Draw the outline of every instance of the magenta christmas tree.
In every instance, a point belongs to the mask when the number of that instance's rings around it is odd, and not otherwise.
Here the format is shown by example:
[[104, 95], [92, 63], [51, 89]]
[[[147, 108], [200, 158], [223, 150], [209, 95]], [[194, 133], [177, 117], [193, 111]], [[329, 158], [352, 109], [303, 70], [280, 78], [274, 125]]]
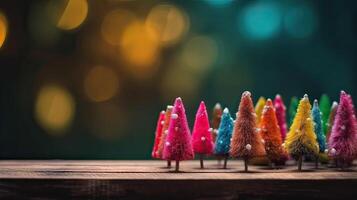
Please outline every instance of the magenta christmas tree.
[[286, 107], [283, 101], [281, 96], [278, 94], [277, 94], [274, 100], [274, 106], [276, 115], [278, 122], [279, 127], [280, 127], [281, 136], [283, 143], [285, 140], [285, 139], [287, 131], [286, 114]]
[[203, 101], [201, 101], [196, 116], [192, 134], [192, 144], [194, 152], [195, 153], [199, 155], [200, 161], [200, 167], [204, 169], [203, 160], [203, 156], [212, 154], [213, 148], [213, 143], [211, 133], [211, 128], [210, 128], [208, 116], [205, 104]]
[[167, 138], [164, 146], [163, 159], [168, 160], [176, 161], [176, 165], [175, 170], [177, 173], [179, 170], [179, 162], [185, 160], [190, 160], [194, 158], [194, 155], [191, 142], [191, 136], [187, 120], [183, 103], [181, 97], [176, 98], [169, 125]]
[[159, 151], [158, 150], [160, 141], [162, 134], [163, 124], [164, 126], [165, 111], [161, 111], [159, 115], [159, 117], [157, 123], [155, 135], [154, 144], [152, 152], [152, 157], [155, 158], [160, 159]]
[[329, 147], [329, 154], [335, 161], [337, 166], [343, 168], [351, 164], [356, 155], [357, 133], [357, 127], [354, 108], [351, 97], [345, 92], [341, 90], [340, 96], [340, 100], [332, 129], [331, 135], [330, 135], [328, 147]]

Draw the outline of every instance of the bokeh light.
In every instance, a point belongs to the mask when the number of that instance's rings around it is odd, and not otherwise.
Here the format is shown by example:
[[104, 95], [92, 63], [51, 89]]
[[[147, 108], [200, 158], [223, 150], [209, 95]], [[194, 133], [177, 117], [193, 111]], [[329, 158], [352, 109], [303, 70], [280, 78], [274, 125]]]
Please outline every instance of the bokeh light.
[[135, 14], [129, 11], [122, 9], [111, 10], [105, 17], [101, 25], [101, 31], [102, 35], [106, 42], [113, 45], [117, 45], [120, 43], [120, 39], [122, 36], [123, 32], [127, 26], [131, 23], [136, 20]]
[[233, 0], [205, 0], [206, 2], [213, 6], [219, 6], [217, 7], [222, 6], [226, 6], [233, 2]]
[[55, 135], [60, 135], [64, 134], [66, 129], [70, 126], [75, 113], [75, 102], [72, 96], [69, 91], [62, 87], [57, 85], [48, 85], [42, 87], [39, 92], [35, 104], [35, 117], [40, 125], [50, 134]]
[[105, 101], [110, 99], [115, 95], [117, 94], [119, 87], [119, 80], [117, 75], [113, 69], [106, 67], [100, 66], [96, 66], [91, 69], [87, 74], [84, 81], [84, 86], [85, 92], [89, 98], [91, 100], [95, 102], [100, 102]]
[[0, 48], [2, 47], [5, 41], [7, 35], [8, 29], [7, 31], [8, 27], [7, 20], [5, 16], [1, 11], [0, 14]]
[[185, 35], [189, 28], [190, 23], [187, 14], [182, 10], [173, 5], [166, 4], [162, 4], [156, 6], [152, 8], [146, 20], [146, 24], [149, 28], [153, 29], [158, 33], [159, 41], [164, 45], [169, 45], [173, 44], [177, 42]]
[[68, 0], [67, 4], [62, 14], [61, 15], [57, 24], [58, 27], [65, 30], [70, 30], [76, 28], [82, 24], [86, 18], [87, 17], [88, 9], [88, 4], [87, 0]]
[[287, 12], [285, 16], [284, 17], [284, 27], [287, 33], [291, 36], [295, 38], [304, 38], [308, 37], [314, 33], [316, 31], [318, 23], [317, 18], [313, 10], [309, 7], [304, 5], [304, 6], [291, 7]]
[[125, 30], [121, 38], [120, 51], [123, 57], [130, 65], [126, 66], [126, 70], [127, 69], [134, 74], [138, 75], [138, 76], [147, 74], [154, 70], [153, 66], [158, 60], [160, 48], [157, 35], [155, 35], [155, 31], [149, 28], [142, 22], [137, 21], [129, 25]]
[[206, 36], [195, 36], [191, 38], [184, 44], [183, 49], [181, 54], [181, 58], [182, 64], [186, 65], [191, 68], [197, 71], [203, 72], [207, 70], [214, 64], [217, 59], [218, 55], [218, 47], [217, 43], [213, 38]]
[[278, 34], [280, 30], [281, 26], [282, 17], [282, 13], [279, 5], [271, 2], [257, 2], [259, 3], [252, 4], [245, 8], [242, 13], [239, 17], [239, 21], [238, 26], [239, 24], [241, 30], [246, 37], [253, 39], [261, 40], [270, 38]]

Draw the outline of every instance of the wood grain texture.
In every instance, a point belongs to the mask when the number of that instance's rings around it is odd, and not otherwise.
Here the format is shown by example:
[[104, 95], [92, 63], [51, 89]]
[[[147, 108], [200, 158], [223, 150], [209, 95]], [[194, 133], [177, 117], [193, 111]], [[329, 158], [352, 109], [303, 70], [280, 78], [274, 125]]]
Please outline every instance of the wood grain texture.
[[303, 198], [314, 199], [357, 199], [357, 175], [356, 166], [344, 171], [323, 166], [315, 171], [313, 163], [305, 163], [303, 172], [297, 172], [294, 163], [280, 169], [272, 169], [262, 166], [249, 166], [250, 173], [243, 173], [243, 161], [229, 161], [227, 169], [221, 169], [214, 160], [204, 162], [207, 169], [199, 169], [199, 161], [188, 161], [182, 162], [181, 167], [182, 172], [173, 174], [172, 169], [166, 169], [166, 161], [64, 161], [60, 160], [38, 161], [2, 160], [0, 164], [0, 199], [148, 199], [167, 199], [254, 199], [299, 199]]

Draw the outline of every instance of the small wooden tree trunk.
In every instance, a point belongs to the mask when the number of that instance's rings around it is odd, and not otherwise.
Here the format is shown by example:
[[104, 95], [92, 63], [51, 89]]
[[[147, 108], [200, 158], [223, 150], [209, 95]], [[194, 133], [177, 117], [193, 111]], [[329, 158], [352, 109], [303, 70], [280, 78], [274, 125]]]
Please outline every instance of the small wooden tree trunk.
[[302, 167], [302, 155], [300, 155], [298, 161], [298, 170], [301, 171]]
[[170, 168], [171, 168], [171, 160], [167, 160], [167, 167]]
[[179, 160], [176, 160], [175, 171], [175, 172], [179, 172]]
[[200, 168], [203, 169], [204, 167], [203, 158], [203, 154], [199, 154], [200, 164]]
[[223, 169], [226, 169], [227, 167], [227, 162], [228, 158], [227, 154], [224, 158], [224, 162]]
[[248, 159], [245, 158], [244, 160], [245, 172], [248, 172]]

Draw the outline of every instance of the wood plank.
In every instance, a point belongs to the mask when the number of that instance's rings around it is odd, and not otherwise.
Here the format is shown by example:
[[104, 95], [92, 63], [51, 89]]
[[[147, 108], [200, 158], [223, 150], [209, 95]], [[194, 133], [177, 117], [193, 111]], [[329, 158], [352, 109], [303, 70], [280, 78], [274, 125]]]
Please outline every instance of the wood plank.
[[161, 198], [180, 199], [184, 198], [217, 199], [262, 199], [299, 199], [303, 198], [316, 199], [353, 199], [357, 197], [357, 171], [355, 165], [347, 171], [343, 171], [325, 166], [315, 170], [312, 163], [304, 163], [304, 172], [297, 172], [294, 163], [290, 162], [288, 166], [278, 170], [260, 166], [250, 165], [250, 173], [242, 173], [243, 162], [235, 160], [229, 162], [229, 169], [220, 169], [215, 160], [205, 161], [206, 169], [199, 169], [199, 161], [186, 161], [181, 164], [182, 173], [175, 173], [165, 167], [165, 161], [75, 161], [52, 160], [48, 161], [22, 160], [2, 160], [0, 164], [0, 199], [56, 199], [60, 198], [81, 199], [116, 199]]

